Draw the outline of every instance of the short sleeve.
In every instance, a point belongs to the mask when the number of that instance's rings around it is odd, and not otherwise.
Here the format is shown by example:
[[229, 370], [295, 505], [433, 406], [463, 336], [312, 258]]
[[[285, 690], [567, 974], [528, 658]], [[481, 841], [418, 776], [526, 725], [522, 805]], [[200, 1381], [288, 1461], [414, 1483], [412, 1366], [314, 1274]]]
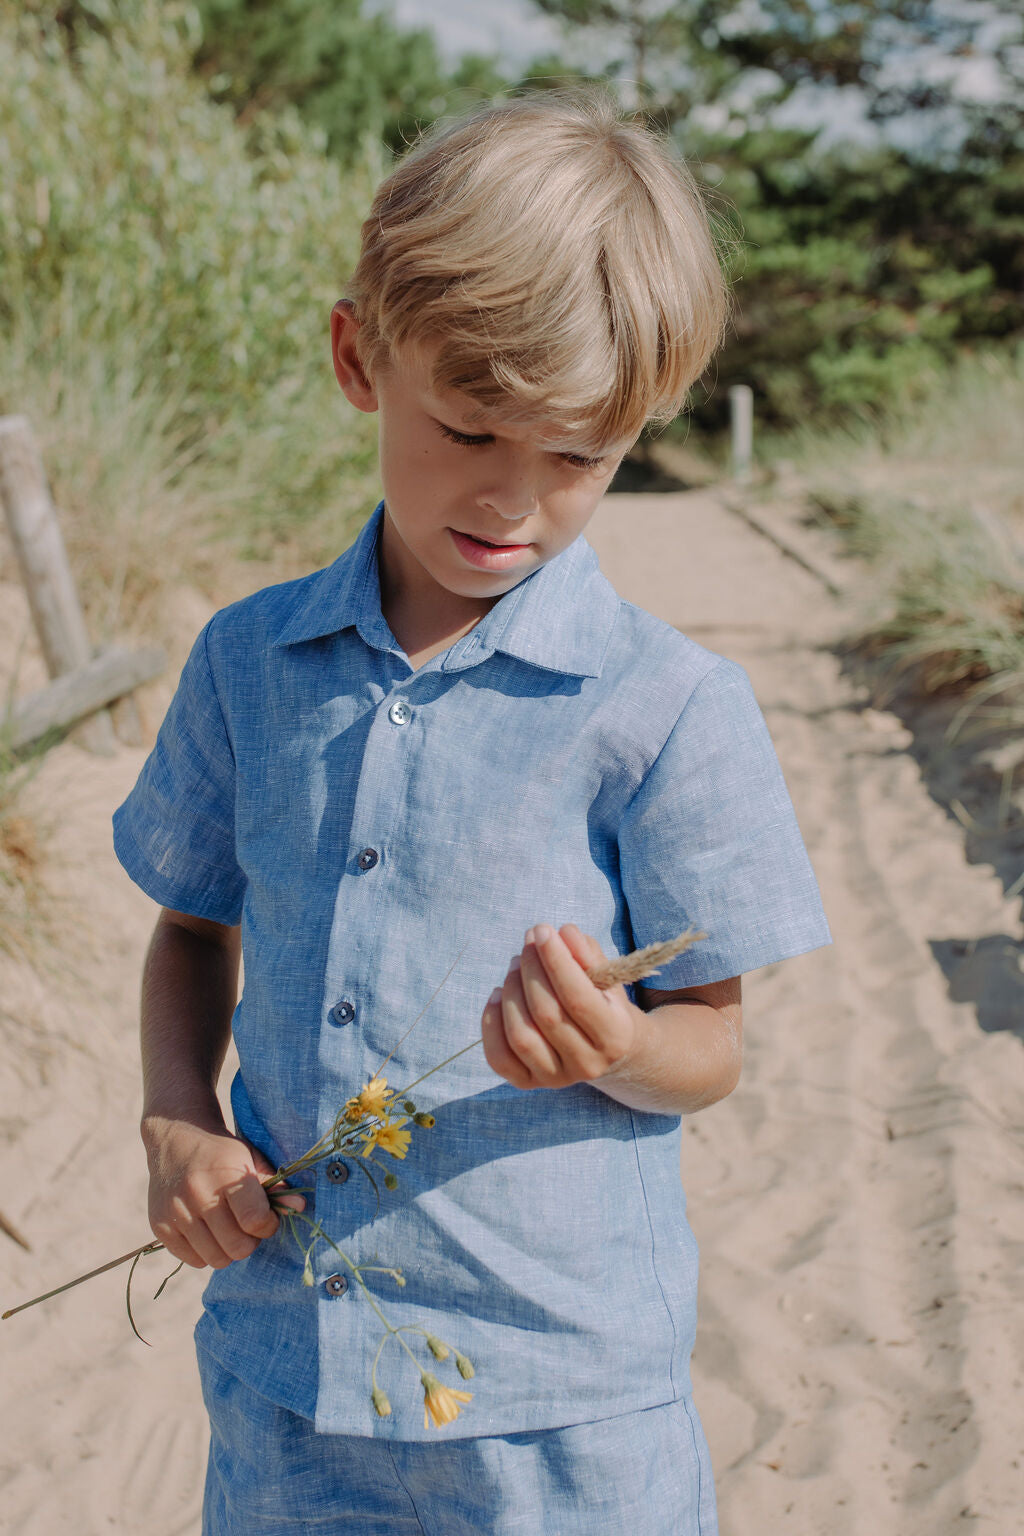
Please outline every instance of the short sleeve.
[[722, 659], [698, 683], [664, 746], [629, 805], [619, 831], [620, 876], [637, 947], [673, 937], [692, 924], [708, 937], [661, 969], [648, 985], [659, 990], [673, 990], [721, 980], [832, 942], [816, 882], [766, 724], [742, 667]]
[[237, 862], [235, 847], [235, 762], [208, 655], [208, 623], [195, 642], [153, 748], [130, 795], [113, 815], [114, 851], [128, 874], [151, 898], [163, 906], [228, 925], [239, 922], [246, 880]]

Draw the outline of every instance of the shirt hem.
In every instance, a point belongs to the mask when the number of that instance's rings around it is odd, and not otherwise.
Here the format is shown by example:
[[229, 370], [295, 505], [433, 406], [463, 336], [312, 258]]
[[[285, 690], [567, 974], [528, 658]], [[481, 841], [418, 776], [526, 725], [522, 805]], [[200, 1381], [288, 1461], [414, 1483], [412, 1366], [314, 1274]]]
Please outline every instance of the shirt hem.
[[194, 1344], [256, 1396], [311, 1423], [319, 1434], [388, 1440], [397, 1443], [417, 1443], [497, 1437], [554, 1430], [611, 1419], [689, 1399], [694, 1391], [688, 1367], [667, 1393], [659, 1392], [627, 1398], [619, 1394], [613, 1404], [607, 1398], [599, 1411], [585, 1412], [590, 1400], [585, 1391], [578, 1391], [561, 1406], [554, 1405], [546, 1412], [532, 1414], [528, 1400], [502, 1413], [492, 1413], [483, 1427], [474, 1426], [471, 1407], [453, 1423], [446, 1425], [443, 1430], [428, 1429], [412, 1434], [399, 1432], [394, 1420], [377, 1418], [346, 1421], [339, 1415], [310, 1414], [295, 1406], [286, 1393], [270, 1393], [265, 1382], [257, 1388], [238, 1370], [238, 1362], [230, 1358], [230, 1352], [216, 1347], [224, 1338], [212, 1328], [204, 1327], [208, 1314], [204, 1311], [194, 1329]]
[[708, 985], [737, 976], [745, 976], [766, 966], [777, 964], [832, 945], [835, 940], [826, 925], [818, 934], [805, 936], [782, 945], [777, 944], [752, 947], [743, 955], [727, 955], [721, 959], [701, 954], [701, 946], [697, 945], [676, 961], [671, 961], [660, 967], [657, 990], [678, 990], [685, 987]]
[[241, 913], [241, 902], [237, 901], [229, 906], [208, 892], [204, 894], [184, 888], [161, 874], [146, 860], [132, 834], [120, 824], [115, 816], [113, 827], [113, 845], [115, 854], [130, 879], [149, 897], [163, 907], [229, 926], [238, 925]]

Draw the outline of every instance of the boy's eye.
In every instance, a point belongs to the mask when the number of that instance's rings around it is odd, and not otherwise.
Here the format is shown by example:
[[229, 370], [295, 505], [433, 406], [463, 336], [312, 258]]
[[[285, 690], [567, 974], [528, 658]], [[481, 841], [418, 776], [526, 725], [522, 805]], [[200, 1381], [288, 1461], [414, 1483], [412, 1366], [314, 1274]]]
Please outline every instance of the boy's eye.
[[562, 453], [560, 457], [575, 467], [588, 470], [596, 470], [602, 468], [606, 462], [604, 457], [594, 458], [586, 458], [582, 456], [570, 453]]
[[494, 442], [493, 436], [489, 434], [477, 435], [472, 435], [461, 432], [438, 421], [437, 424], [442, 434], [449, 440], [463, 446], [478, 446]]
[[[492, 434], [471, 435], [458, 430], [438, 421], [437, 425], [444, 438], [465, 447], [483, 446], [495, 442]], [[602, 468], [606, 462], [606, 457], [589, 458], [569, 452], [561, 452], [558, 456], [565, 462], [582, 470], [596, 470]]]

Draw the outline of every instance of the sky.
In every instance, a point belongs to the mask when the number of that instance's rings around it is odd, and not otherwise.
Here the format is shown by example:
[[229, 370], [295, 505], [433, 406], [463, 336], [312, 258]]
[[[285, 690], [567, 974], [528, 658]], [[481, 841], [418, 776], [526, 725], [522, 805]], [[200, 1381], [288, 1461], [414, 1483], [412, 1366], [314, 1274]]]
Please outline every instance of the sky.
[[558, 26], [528, 0], [389, 0], [379, 0], [372, 8], [390, 12], [399, 23], [413, 27], [428, 27], [434, 32], [444, 57], [450, 63], [466, 52], [493, 53], [510, 65], [520, 65], [558, 44], [561, 35]]
[[[548, 50], [562, 51], [562, 30], [530, 0], [371, 0], [374, 9], [388, 11], [399, 24], [432, 29], [445, 59], [453, 63], [464, 52], [496, 53], [505, 66], [524, 66]], [[878, 129], [865, 119], [862, 100], [858, 91], [831, 93], [826, 106], [813, 89], [790, 99], [782, 118], [784, 122], [802, 125], [824, 119], [827, 125], [821, 141], [831, 137], [872, 142], [878, 138]]]
[[[561, 29], [530, 0], [368, 0], [368, 6], [389, 12], [401, 24], [432, 29], [445, 59], [452, 63], [465, 52], [495, 54], [510, 73], [548, 50], [564, 52]], [[796, 90], [775, 116], [776, 122], [801, 127], [821, 125], [817, 143], [820, 149], [835, 141], [876, 143], [882, 136], [911, 150], [927, 140], [948, 140], [953, 148], [960, 135], [959, 115], [954, 111], [933, 115], [919, 112], [881, 127], [867, 118], [863, 94], [855, 88], [839, 90], [810, 86]], [[917, 45], [912, 50], [894, 48], [887, 70], [894, 83], [911, 73], [918, 78], [953, 79], [960, 100], [989, 100], [1000, 93], [999, 73], [989, 52], [1008, 20], [984, 0], [969, 0], [977, 31], [973, 56], [955, 59], [939, 48]], [[935, 12], [960, 13], [967, 0], [930, 0]], [[573, 53], [577, 55], [585, 34], [577, 32]], [[586, 61], [596, 68], [597, 58]], [[748, 0], [756, 10], [758, 0]]]

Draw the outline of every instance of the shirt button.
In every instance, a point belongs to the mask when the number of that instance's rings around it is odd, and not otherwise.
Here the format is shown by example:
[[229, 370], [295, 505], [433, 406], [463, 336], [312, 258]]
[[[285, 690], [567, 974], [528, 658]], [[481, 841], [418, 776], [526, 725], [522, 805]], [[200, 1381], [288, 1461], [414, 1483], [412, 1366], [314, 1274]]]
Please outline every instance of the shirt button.
[[355, 1007], [351, 1001], [344, 999], [337, 1002], [330, 1011], [329, 1017], [332, 1023], [339, 1026], [350, 1024], [355, 1016]]
[[344, 1295], [348, 1289], [348, 1280], [344, 1275], [335, 1273], [324, 1280], [324, 1288], [330, 1297], [335, 1298]]
[[379, 862], [379, 853], [373, 848], [365, 848], [359, 854], [357, 859], [358, 867], [364, 871], [372, 869]]
[[392, 723], [401, 726], [408, 724], [412, 717], [412, 709], [405, 700], [396, 700], [389, 709], [388, 716]]
[[341, 1184], [347, 1181], [349, 1174], [349, 1170], [346, 1164], [341, 1161], [331, 1161], [326, 1168], [326, 1175], [328, 1179], [337, 1184]]

